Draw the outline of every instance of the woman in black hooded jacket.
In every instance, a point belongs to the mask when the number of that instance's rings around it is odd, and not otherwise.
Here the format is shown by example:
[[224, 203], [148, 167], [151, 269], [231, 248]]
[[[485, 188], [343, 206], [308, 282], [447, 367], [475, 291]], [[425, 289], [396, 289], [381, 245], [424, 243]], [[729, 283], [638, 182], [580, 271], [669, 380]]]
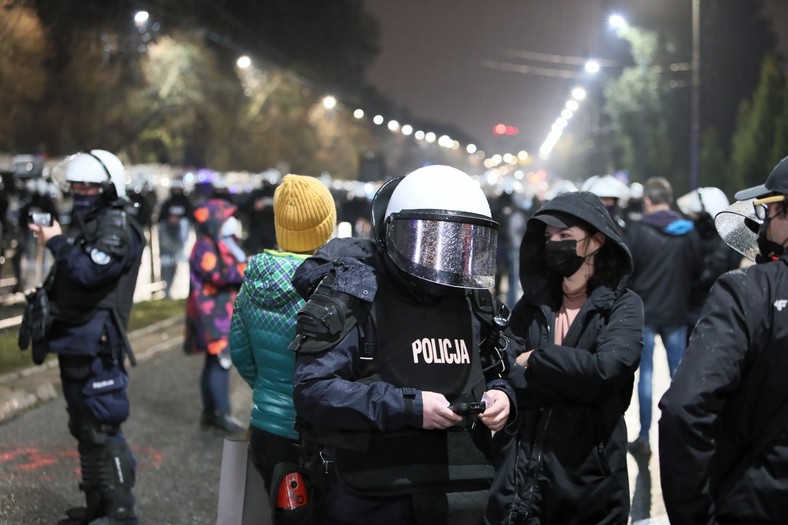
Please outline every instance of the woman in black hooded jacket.
[[537, 211], [527, 224], [520, 252], [520, 278], [524, 294], [512, 312], [511, 329], [526, 342], [509, 377], [517, 395], [518, 417], [494, 437], [496, 473], [485, 518], [487, 524], [627, 524], [630, 504], [626, 455], [627, 433], [623, 417], [631, 398], [635, 371], [639, 365], [643, 330], [643, 307], [639, 296], [623, 287], [632, 268], [631, 256], [599, 198], [587, 191], [562, 194]]

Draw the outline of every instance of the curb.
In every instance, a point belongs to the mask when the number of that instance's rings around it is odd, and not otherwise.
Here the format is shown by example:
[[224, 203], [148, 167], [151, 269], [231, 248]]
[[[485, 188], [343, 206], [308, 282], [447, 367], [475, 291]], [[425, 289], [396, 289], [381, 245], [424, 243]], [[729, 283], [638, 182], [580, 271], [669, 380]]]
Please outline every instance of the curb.
[[[36, 365], [0, 376], [0, 423], [4, 422], [26, 410], [35, 406], [40, 403], [58, 398], [61, 394], [59, 386], [60, 382], [57, 359], [50, 359], [41, 365]], [[133, 348], [138, 340], [159, 335], [175, 325], [185, 322], [183, 317], [172, 317], [128, 333]], [[172, 348], [183, 340], [182, 336], [163, 340], [155, 344], [147, 345], [134, 353], [138, 363], [146, 360], [158, 353]]]

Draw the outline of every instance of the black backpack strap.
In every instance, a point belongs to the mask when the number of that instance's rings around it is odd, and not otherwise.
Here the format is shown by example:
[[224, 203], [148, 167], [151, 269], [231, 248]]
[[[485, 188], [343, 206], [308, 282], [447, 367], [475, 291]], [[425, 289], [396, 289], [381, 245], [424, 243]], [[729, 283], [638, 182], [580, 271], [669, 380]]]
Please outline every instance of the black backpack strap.
[[480, 344], [480, 349], [483, 366], [485, 376], [492, 373], [501, 378], [507, 371], [506, 348], [508, 344], [508, 338], [505, 334], [509, 322], [510, 312], [506, 305], [487, 289], [473, 289], [471, 293], [471, 303], [474, 314], [481, 320], [483, 330], [486, 334]]

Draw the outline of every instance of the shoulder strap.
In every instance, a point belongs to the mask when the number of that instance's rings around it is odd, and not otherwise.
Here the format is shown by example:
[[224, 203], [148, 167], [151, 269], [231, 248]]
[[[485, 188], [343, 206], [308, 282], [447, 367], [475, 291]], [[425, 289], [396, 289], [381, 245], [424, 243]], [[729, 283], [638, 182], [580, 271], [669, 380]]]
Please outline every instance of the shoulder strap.
[[480, 344], [480, 351], [483, 364], [483, 374], [492, 373], [501, 376], [506, 372], [505, 350], [509, 340], [504, 333], [508, 327], [510, 312], [506, 305], [487, 289], [474, 289], [471, 293], [471, 304], [474, 314], [479, 318], [483, 325], [483, 329], [486, 335]]

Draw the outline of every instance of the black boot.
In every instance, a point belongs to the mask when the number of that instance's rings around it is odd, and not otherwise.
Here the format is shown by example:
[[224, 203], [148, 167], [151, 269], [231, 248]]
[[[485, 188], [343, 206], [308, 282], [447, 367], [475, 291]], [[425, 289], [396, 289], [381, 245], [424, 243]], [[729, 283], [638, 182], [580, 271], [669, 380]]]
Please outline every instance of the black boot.
[[57, 525], [86, 525], [103, 514], [101, 496], [99, 491], [99, 487], [96, 483], [98, 479], [95, 474], [100, 467], [101, 456], [99, 451], [94, 447], [80, 443], [79, 448], [81, 467], [83, 474], [83, 481], [79, 486], [80, 490], [85, 493], [86, 502], [86, 506], [69, 508], [65, 512], [67, 518], [59, 521]]
[[218, 429], [227, 434], [239, 434], [245, 432], [246, 430], [239, 421], [230, 414], [216, 411], [218, 412], [207, 413], [203, 412], [203, 418], [200, 423], [204, 426], [210, 426]]
[[134, 510], [134, 498], [132, 491], [135, 481], [136, 462], [126, 442], [121, 438], [103, 435], [102, 439], [97, 439], [92, 442], [79, 442], [79, 450], [83, 482], [80, 487], [86, 494], [87, 507], [70, 509], [66, 512], [68, 519], [60, 521], [58, 525], [139, 525]]
[[57, 525], [73, 525], [77, 524], [82, 525], [87, 524], [101, 515], [101, 499], [98, 493], [80, 486], [86, 492], [86, 497], [87, 507], [74, 507], [66, 510], [67, 519], [59, 521]]

